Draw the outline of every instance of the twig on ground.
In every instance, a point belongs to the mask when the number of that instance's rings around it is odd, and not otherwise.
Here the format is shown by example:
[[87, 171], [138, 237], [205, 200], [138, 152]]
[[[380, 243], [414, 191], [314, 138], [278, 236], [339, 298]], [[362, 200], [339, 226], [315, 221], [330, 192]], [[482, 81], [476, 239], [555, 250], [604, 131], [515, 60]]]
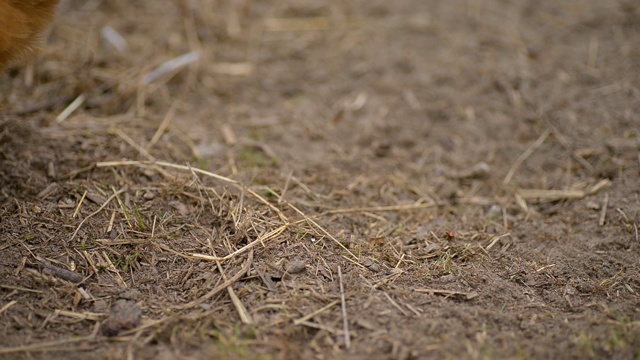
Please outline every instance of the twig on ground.
[[154, 134], [152, 138], [145, 148], [147, 152], [151, 149], [151, 147], [157, 143], [164, 133], [168, 127], [170, 122], [172, 121], [175, 115], [176, 109], [176, 105], [173, 103], [169, 110], [165, 116], [162, 122]]
[[77, 215], [85, 199], [88, 192], [89, 191], [85, 190], [82, 196], [74, 210], [72, 216], [74, 219]]
[[142, 78], [141, 83], [144, 85], [148, 85], [163, 77], [169, 73], [171, 77], [180, 70], [188, 65], [198, 61], [200, 58], [200, 53], [196, 51], [190, 52], [171, 59], [163, 63], [150, 73], [145, 74]]
[[393, 300], [387, 292], [384, 292], [385, 297], [387, 298], [389, 302], [405, 316], [408, 317], [410, 316], [397, 302]]
[[301, 221], [306, 221], [319, 230], [328, 237], [335, 243], [344, 250], [357, 262], [358, 257], [354, 254], [348, 249], [330, 233], [310, 217], [308, 216], [294, 205], [289, 202], [285, 200], [286, 204], [295, 211], [299, 214], [305, 218]]
[[484, 250], [487, 251], [488, 251], [501, 239], [505, 237], [510, 235], [510, 233], [507, 233], [502, 235], [496, 236], [493, 237], [490, 242]]
[[0, 288], [8, 289], [12, 290], [28, 292], [42, 294], [43, 292], [44, 291], [26, 288], [17, 286], [0, 284]]
[[586, 193], [581, 190], [553, 190], [531, 189], [519, 189], [518, 192], [522, 198], [526, 200], [528, 199], [551, 200], [553, 201], [558, 200], [581, 199], [585, 197]]
[[77, 227], [76, 229], [69, 240], [69, 242], [73, 241], [73, 240], [76, 236], [78, 232], [85, 222], [90, 218], [96, 215], [104, 209], [110, 201], [126, 190], [124, 189], [120, 189], [109, 197], [100, 207], [100, 208], [83, 219]]
[[98, 321], [106, 317], [106, 314], [90, 312], [84, 312], [80, 313], [71, 311], [56, 309], [53, 313], [58, 316], [63, 316], [81, 320], [85, 320]]
[[147, 149], [137, 144], [134, 140], [121, 130], [117, 128], [112, 130], [112, 132], [123, 140], [129, 145], [137, 151], [144, 157], [148, 159], [147, 160], [151, 161], [155, 161], [156, 160], [152, 155], [148, 153]]
[[[253, 320], [251, 316], [244, 305], [236, 294], [231, 283], [227, 288], [230, 297], [240, 317], [241, 321], [245, 324], [253, 324]], [[229, 281], [219, 261], [216, 262], [217, 267], [224, 281]]]
[[305, 321], [300, 323], [300, 325], [302, 325], [316, 329], [323, 330], [327, 332], [338, 336], [343, 334], [342, 330], [332, 328], [328, 326], [320, 324], [307, 321]]
[[0, 309], [0, 314], [1, 314], [11, 307], [17, 303], [17, 301], [13, 300], [8, 303], [1, 308]]
[[603, 200], [603, 204], [601, 209], [600, 216], [598, 221], [598, 225], [602, 227], [605, 223], [606, 219], [606, 215], [609, 202], [609, 198], [608, 193], [605, 193], [604, 199]]
[[102, 252], [97, 252], [95, 253], [99, 255], [101, 254], [102, 261], [103, 265], [106, 265], [106, 268], [110, 271], [115, 274], [115, 277], [117, 284], [124, 288], [128, 288], [129, 287], [123, 278], [122, 278], [121, 274], [111, 260], [107, 255], [105, 251], [100, 251]]
[[84, 276], [81, 274], [62, 268], [55, 266], [44, 261], [41, 261], [44, 267], [48, 272], [57, 277], [64, 280], [75, 283], [79, 283], [84, 280]]
[[343, 321], [343, 328], [345, 340], [345, 346], [347, 350], [351, 348], [351, 340], [350, 336], [348, 320], [346, 308], [346, 299], [345, 295], [343, 282], [341, 270], [341, 266], [338, 266], [338, 274], [340, 289], [340, 296], [341, 306]]
[[253, 250], [249, 251], [247, 260], [244, 266], [233, 276], [229, 279], [217, 286], [206, 294], [199, 298], [186, 304], [178, 305], [174, 306], [173, 308], [178, 310], [190, 308], [198, 305], [211, 298], [221, 291], [225, 289], [234, 283], [242, 277], [248, 272], [252, 265], [253, 259]]
[[66, 120], [69, 116], [83, 104], [87, 98], [86, 94], [81, 94], [72, 102], [56, 117], [56, 121], [57, 123], [61, 123]]
[[334, 300], [334, 301], [319, 309], [298, 319], [294, 320], [294, 325], [299, 325], [309, 320], [315, 316], [318, 315], [334, 306], [342, 302], [338, 300]]
[[256, 246], [258, 244], [274, 238], [281, 234], [290, 224], [285, 224], [275, 229], [270, 231], [263, 235], [259, 237], [255, 240], [241, 248], [223, 257], [217, 257], [203, 254], [193, 253], [190, 255], [194, 258], [202, 260], [213, 261], [225, 261], [249, 250]]
[[415, 292], [424, 293], [428, 293], [434, 295], [441, 295], [447, 297], [464, 297], [465, 300], [470, 300], [478, 296], [478, 293], [474, 291], [472, 292], [464, 292], [447, 290], [433, 289], [420, 288], [418, 289], [414, 289]]

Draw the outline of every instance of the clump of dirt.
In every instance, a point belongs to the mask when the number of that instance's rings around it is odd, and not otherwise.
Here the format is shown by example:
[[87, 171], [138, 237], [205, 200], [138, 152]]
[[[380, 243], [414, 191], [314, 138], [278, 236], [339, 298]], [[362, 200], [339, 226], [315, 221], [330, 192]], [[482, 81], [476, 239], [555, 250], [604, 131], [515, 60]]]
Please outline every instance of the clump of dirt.
[[638, 125], [640, 51], [634, 40], [640, 28], [638, 8], [627, 1], [538, 2], [466, 1], [362, 1], [317, 3], [310, 1], [87, 2], [64, 0], [44, 51], [34, 62], [2, 75], [0, 129], [0, 355], [10, 358], [319, 358], [635, 358], [640, 356], [640, 236], [640, 137]]

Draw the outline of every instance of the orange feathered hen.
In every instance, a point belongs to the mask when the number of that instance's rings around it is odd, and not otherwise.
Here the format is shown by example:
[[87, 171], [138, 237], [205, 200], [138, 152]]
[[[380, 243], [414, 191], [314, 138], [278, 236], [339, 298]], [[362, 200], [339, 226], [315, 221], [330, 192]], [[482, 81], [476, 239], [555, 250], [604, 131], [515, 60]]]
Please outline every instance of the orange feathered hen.
[[59, 0], [0, 0], [0, 70], [4, 69], [17, 59], [22, 58], [31, 53], [37, 48], [41, 32], [50, 24], [54, 17], [55, 12], [55, 8]]

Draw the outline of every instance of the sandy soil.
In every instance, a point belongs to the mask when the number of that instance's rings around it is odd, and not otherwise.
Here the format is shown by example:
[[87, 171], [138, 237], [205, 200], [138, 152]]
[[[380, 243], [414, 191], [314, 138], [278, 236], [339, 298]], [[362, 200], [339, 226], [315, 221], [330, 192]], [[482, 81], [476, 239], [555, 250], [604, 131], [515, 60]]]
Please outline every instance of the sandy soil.
[[350, 1], [272, 0], [118, 1], [66, 0], [38, 58], [0, 77], [0, 358], [257, 359], [589, 358], [640, 359], [640, 114], [640, 5], [634, 1], [362, 0]]

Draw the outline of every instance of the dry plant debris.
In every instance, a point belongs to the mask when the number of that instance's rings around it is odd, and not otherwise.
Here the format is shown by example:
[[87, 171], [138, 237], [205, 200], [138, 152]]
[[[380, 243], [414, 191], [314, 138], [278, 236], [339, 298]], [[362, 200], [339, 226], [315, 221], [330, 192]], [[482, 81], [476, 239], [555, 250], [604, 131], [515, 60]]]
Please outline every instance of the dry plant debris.
[[640, 144], [636, 115], [640, 102], [638, 76], [640, 8], [629, 1], [537, 2], [471, 1], [232, 1], [112, 2], [63, 0], [43, 53], [32, 62], [0, 76], [0, 358], [249, 358], [253, 359], [590, 358], [638, 358], [640, 346], [639, 283]]

